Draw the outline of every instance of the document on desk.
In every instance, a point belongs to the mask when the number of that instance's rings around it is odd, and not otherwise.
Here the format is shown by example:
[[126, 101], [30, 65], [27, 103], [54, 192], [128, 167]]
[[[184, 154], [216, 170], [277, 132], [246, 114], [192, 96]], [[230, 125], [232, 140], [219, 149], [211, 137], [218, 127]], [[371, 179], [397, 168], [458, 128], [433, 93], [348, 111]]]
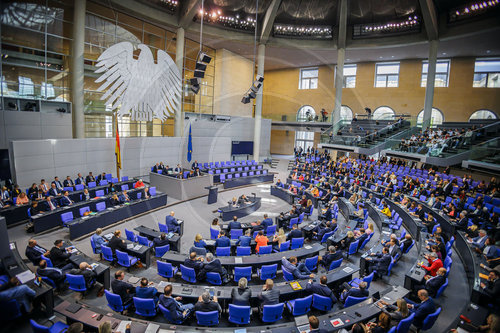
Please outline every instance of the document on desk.
[[35, 274], [29, 270], [27, 270], [23, 272], [16, 275], [16, 276], [22, 285], [36, 278]]
[[175, 333], [175, 330], [161, 329], [157, 332], [160, 333]]
[[304, 248], [310, 250], [308, 249], [312, 249], [312, 246], [308, 245], [304, 245]]
[[145, 332], [146, 333], [157, 333], [158, 330], [160, 326], [157, 324], [149, 323], [149, 324], [146, 329]]
[[343, 270], [344, 272], [349, 273], [353, 272], [354, 270], [350, 267], [345, 267]]
[[241, 264], [242, 262], [242, 258], [240, 257], [235, 257], [235, 263], [237, 264]]
[[132, 248], [136, 251], [137, 251], [141, 249], [142, 247], [142, 245], [136, 245]]
[[131, 249], [134, 248], [134, 244], [127, 244], [127, 249]]
[[117, 328], [116, 328], [115, 332], [125, 332], [126, 330], [126, 326], [132, 323], [130, 322], [132, 321], [123, 321], [125, 320], [121, 321]]

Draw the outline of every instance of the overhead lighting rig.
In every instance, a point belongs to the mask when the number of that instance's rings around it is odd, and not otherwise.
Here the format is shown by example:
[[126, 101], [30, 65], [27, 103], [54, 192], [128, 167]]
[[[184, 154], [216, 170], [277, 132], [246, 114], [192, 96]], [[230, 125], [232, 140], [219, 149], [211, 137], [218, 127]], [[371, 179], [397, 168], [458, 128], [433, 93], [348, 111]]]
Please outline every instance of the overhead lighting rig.
[[199, 52], [196, 63], [194, 73], [194, 77], [189, 80], [190, 86], [191, 91], [196, 95], [199, 91], [202, 77], [203, 78], [204, 78], [206, 69], [208, 64], [210, 63], [212, 59], [210, 56], [203, 52]]
[[457, 7], [453, 9], [449, 12], [449, 22], [454, 22], [466, 19], [477, 16], [483, 14], [487, 12], [493, 8], [499, 8], [500, 0], [491, 0], [487, 1], [477, 1], [471, 2], [463, 6]]
[[273, 28], [274, 36], [279, 37], [313, 38], [329, 39], [333, 38], [333, 31], [332, 27], [328, 26], [305, 26], [301, 25], [279, 24], [275, 24]]
[[256, 78], [251, 86], [248, 90], [243, 97], [241, 101], [244, 104], [249, 104], [251, 100], [256, 98], [256, 95], [262, 86], [264, 79], [264, 77], [260, 75], [257, 75]]
[[421, 18], [417, 15], [413, 14], [404, 19], [396, 20], [383, 23], [375, 23], [367, 24], [355, 25], [353, 31], [353, 37], [374, 37], [386, 34], [394, 34], [412, 32], [416, 32], [420, 31], [421, 23]]

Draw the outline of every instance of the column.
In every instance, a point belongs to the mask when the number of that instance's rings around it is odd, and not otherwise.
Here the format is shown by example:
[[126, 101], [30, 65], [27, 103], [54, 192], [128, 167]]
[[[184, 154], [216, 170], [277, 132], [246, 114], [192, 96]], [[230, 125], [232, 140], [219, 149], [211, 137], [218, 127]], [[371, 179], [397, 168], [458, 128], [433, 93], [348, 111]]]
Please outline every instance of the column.
[[[343, 75], [345, 56], [347, 26], [348, 1], [347, 0], [341, 0], [339, 4], [339, 21], [337, 41], [337, 63], [335, 75], [335, 97], [334, 110], [332, 116], [332, 125], [338, 124], [340, 120], [340, 114], [342, 103]], [[338, 125], [335, 127], [333, 127], [333, 134], [336, 135], [338, 129]]]
[[184, 78], [183, 70], [184, 54], [184, 45], [185, 41], [184, 34], [184, 30], [181, 26], [177, 29], [176, 40], [176, 64], [181, 74], [181, 97], [175, 114], [174, 125], [174, 136], [179, 137], [183, 135], [184, 121], [184, 116], [182, 110], [182, 104], [184, 92], [183, 86]]
[[[256, 98], [255, 112], [254, 127], [254, 142], [253, 159], [259, 163], [260, 157], [260, 148], [261, 126], [262, 111], [263, 97], [263, 84], [257, 93]], [[265, 49], [265, 44], [258, 44], [257, 61], [257, 74], [263, 76], [264, 76]]]
[[422, 129], [423, 130], [427, 129], [430, 125], [433, 104], [434, 90], [435, 82], [436, 64], [437, 60], [438, 40], [431, 40], [429, 43], [429, 50], [428, 67], [426, 87], [423, 118]]
[[73, 29], [72, 35], [73, 43], [71, 62], [71, 70], [72, 74], [71, 78], [72, 100], [73, 138], [85, 138], [84, 125], [85, 120], [84, 115], [84, 48], [85, 26], [86, 0], [74, 0], [74, 6]]

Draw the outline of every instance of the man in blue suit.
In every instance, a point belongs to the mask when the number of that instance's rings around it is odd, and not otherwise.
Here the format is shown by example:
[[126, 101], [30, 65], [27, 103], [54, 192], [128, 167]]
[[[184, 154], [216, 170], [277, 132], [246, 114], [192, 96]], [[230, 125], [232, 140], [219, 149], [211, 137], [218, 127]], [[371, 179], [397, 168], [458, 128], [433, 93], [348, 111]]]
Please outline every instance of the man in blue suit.
[[340, 259], [344, 257], [343, 256], [342, 251], [338, 250], [337, 249], [334, 245], [330, 245], [328, 248], [328, 253], [323, 256], [324, 257], [319, 256], [319, 263], [325, 267], [328, 270], [332, 262]]
[[62, 207], [71, 205], [73, 202], [69, 197], [69, 192], [67, 191], [65, 191], [63, 196], [60, 200], [60, 206]]
[[476, 248], [481, 251], [484, 249], [486, 241], [488, 238], [486, 231], [481, 229], [480, 231], [479, 229], [479, 235], [476, 237], [472, 239], [469, 239], [469, 241], [472, 241], [472, 244], [471, 244], [473, 248]]
[[226, 236], [226, 232], [225, 231], [221, 231], [219, 236], [216, 241], [216, 247], [229, 247], [231, 246], [230, 239]]
[[370, 257], [367, 257], [366, 260], [368, 264], [367, 267], [368, 270], [367, 275], [372, 273], [373, 271], [377, 271], [377, 275], [380, 276], [387, 274], [392, 258], [389, 252], [389, 247], [384, 247], [381, 254], [371, 254]]
[[59, 191], [62, 191], [63, 190], [63, 186], [61, 182], [60, 182], [58, 177], [55, 177], [53, 182], [51, 183], [54, 184]]
[[299, 230], [297, 224], [294, 224], [292, 227], [292, 229], [288, 235], [287, 238], [287, 240], [290, 240], [294, 238], [302, 238], [303, 236], [303, 234], [301, 230]]
[[319, 225], [313, 230], [313, 238], [321, 241], [324, 235], [324, 234], [328, 233], [332, 231], [330, 222], [326, 222], [326, 227], [323, 228], [321, 225]]
[[419, 329], [421, 328], [426, 317], [436, 311], [435, 306], [433, 299], [429, 297], [427, 290], [423, 289], [418, 291], [418, 297], [422, 303], [418, 304], [406, 298], [405, 299], [411, 312], [416, 313], [413, 321], [413, 325]]
[[48, 192], [50, 196], [58, 196], [63, 192], [57, 188], [55, 183], [53, 183], [52, 182], [51, 187]]
[[241, 246], [246, 247], [250, 246], [252, 238], [250, 229], [247, 229], [244, 235], [240, 236], [237, 242], [236, 243], [237, 246]]
[[344, 289], [342, 293], [341, 294], [340, 299], [345, 302], [348, 296], [361, 298], [362, 297], [366, 297], [370, 294], [369, 293], [367, 289], [367, 284], [365, 281], [361, 281], [363, 282], [360, 282], [357, 288], [353, 287], [348, 290]]
[[233, 221], [230, 222], [228, 226], [228, 232], [233, 229], [242, 229], [241, 224], [238, 220], [237, 222], [237, 217], [235, 216], [233, 216]]
[[166, 218], [166, 224], [168, 228], [168, 231], [171, 232], [179, 234], [180, 232], [180, 225], [176, 218], [173, 216], [175, 215], [174, 211], [171, 211], [169, 215]]
[[136, 297], [141, 298], [149, 299], [153, 299], [155, 303], [155, 305], [158, 301], [157, 293], [158, 293], [157, 289], [154, 287], [148, 287], [149, 283], [148, 279], [146, 278], [142, 278], [140, 282], [140, 286], [136, 287]]
[[333, 304], [334, 304], [338, 301], [337, 300], [332, 291], [327, 285], [327, 278], [324, 274], [320, 278], [319, 283], [313, 283], [312, 279], [311, 278], [306, 286], [306, 290], [310, 291], [314, 294], [317, 294], [321, 296], [327, 297], [331, 299]]
[[169, 310], [172, 320], [174, 323], [178, 322], [182, 322], [188, 318], [191, 312], [194, 308], [194, 304], [189, 303], [185, 304], [180, 303], [183, 297], [179, 297], [173, 298], [172, 295], [172, 285], [167, 285], [164, 289], [164, 294], [160, 296], [159, 303], [164, 307]]
[[297, 258], [293, 256], [288, 261], [285, 256], [282, 259], [282, 267], [283, 267], [293, 275], [295, 279], [299, 279], [314, 278], [314, 274], [311, 273], [304, 263], [298, 263], [298, 262]]
[[270, 218], [269, 218], [267, 214], [264, 214], [264, 218], [262, 222], [260, 223], [263, 225], [264, 225], [266, 231], [267, 231], [267, 227], [272, 226], [273, 224], [273, 220]]

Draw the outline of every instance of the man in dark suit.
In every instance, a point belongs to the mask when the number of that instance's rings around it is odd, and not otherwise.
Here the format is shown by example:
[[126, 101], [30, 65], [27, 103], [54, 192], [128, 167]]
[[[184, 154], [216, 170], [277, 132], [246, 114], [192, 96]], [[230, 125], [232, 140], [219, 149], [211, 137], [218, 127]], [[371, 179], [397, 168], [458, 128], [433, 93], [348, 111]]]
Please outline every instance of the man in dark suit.
[[50, 279], [54, 282], [56, 286], [59, 290], [64, 286], [64, 281], [65, 283], [66, 276], [61, 269], [53, 267], [47, 267], [47, 263], [46, 260], [40, 260], [39, 265], [37, 269], [37, 275], [42, 277], [46, 277]]
[[124, 271], [118, 270], [115, 274], [115, 279], [111, 282], [111, 286], [113, 293], [119, 295], [124, 305], [129, 303], [133, 300], [133, 296], [135, 293], [135, 287], [131, 284], [123, 281], [125, 276]]
[[52, 196], [57, 196], [61, 195], [62, 191], [58, 189], [55, 183], [53, 183], [52, 182], [51, 187], [48, 192], [49, 195]]
[[273, 289], [274, 285], [274, 283], [272, 279], [267, 279], [263, 287], [261, 292], [259, 293], [258, 298], [260, 302], [260, 305], [261, 309], [266, 305], [275, 305], [279, 303], [280, 299], [280, 291], [275, 289]]
[[211, 297], [209, 292], [205, 291], [199, 296], [198, 301], [194, 306], [194, 311], [207, 312], [218, 311], [220, 315], [222, 311], [222, 310], [217, 300], [217, 298], [214, 294], [213, 298]]
[[485, 293], [489, 295], [492, 299], [499, 303], [500, 295], [500, 274], [497, 270], [493, 270], [489, 272], [489, 275], [487, 283], [481, 283], [481, 287]]
[[82, 173], [78, 173], [77, 176], [77, 178], [75, 179], [75, 183], [76, 185], [83, 184], [81, 185], [86, 185], [86, 181], [85, 180], [81, 174]]
[[53, 201], [51, 196], [47, 196], [45, 201], [43, 203], [44, 208], [43, 206], [44, 211], [51, 211], [55, 210], [58, 206], [54, 199]]
[[52, 184], [54, 184], [59, 191], [62, 191], [63, 190], [63, 186], [61, 182], [60, 182], [58, 177], [56, 176], [53, 181]]
[[165, 286], [163, 295], [160, 295], [159, 303], [164, 307], [169, 310], [171, 317], [174, 322], [182, 322], [188, 318], [191, 312], [195, 306], [191, 303], [183, 304], [179, 302], [183, 299], [180, 296], [175, 298], [172, 297], [172, 285]]
[[191, 167], [192, 170], [196, 170], [194, 169], [199, 168], [199, 165], [196, 159], [192, 164]]
[[93, 172], [89, 172], [88, 176], [86, 176], [86, 182], [87, 186], [90, 182], [95, 182], [96, 180], [92, 173]]
[[67, 176], [67, 177], [64, 181], [63, 183], [64, 187], [73, 187], [75, 184], [71, 178], [69, 177], [71, 176]]
[[327, 331], [327, 330], [319, 328], [319, 321], [317, 317], [313, 315], [312, 315], [310, 316], [309, 317], [309, 325], [310, 329], [309, 332], [312, 333], [326, 333]]
[[334, 245], [330, 245], [328, 248], [329, 252], [322, 257], [319, 257], [319, 263], [328, 270], [332, 262], [340, 259], [344, 257], [343, 256], [342, 251], [338, 251], [336, 247]]
[[461, 212], [459, 216], [458, 221], [456, 224], [456, 229], [463, 231], [467, 230], [468, 224], [468, 218], [466, 217], [467, 213], [465, 210]]
[[298, 263], [297, 257], [292, 256], [287, 261], [286, 257], [283, 257], [281, 262], [282, 264], [282, 268], [286, 269], [288, 272], [292, 274], [295, 279], [297, 279], [314, 278], [314, 274], [311, 273], [304, 263]]
[[371, 274], [372, 272], [376, 270], [378, 276], [382, 276], [387, 274], [389, 266], [392, 260], [391, 254], [390, 256], [388, 247], [384, 247], [381, 254], [376, 254], [372, 253], [369, 257], [366, 258], [368, 265], [366, 265], [368, 271], [367, 274]]
[[443, 189], [443, 193], [445, 197], [450, 196], [451, 193], [453, 189], [453, 183], [445, 180], [445, 184]]
[[427, 290], [423, 289], [418, 291], [418, 297], [422, 303], [418, 304], [406, 298], [405, 299], [411, 312], [415, 313], [413, 324], [416, 328], [421, 329], [423, 322], [427, 316], [435, 311], [435, 305], [433, 299], [429, 297]]
[[69, 192], [67, 191], [65, 191], [63, 196], [61, 197], [60, 201], [60, 205], [61, 207], [68, 206], [72, 204], [73, 204], [73, 202], [69, 197]]
[[409, 247], [413, 242], [411, 235], [408, 232], [405, 236], [405, 239], [401, 242], [400, 247], [403, 254]]
[[91, 289], [94, 286], [97, 275], [92, 269], [92, 267], [86, 262], [81, 262], [78, 268], [70, 270], [69, 274], [76, 275], [83, 275], [87, 289]]
[[319, 296], [329, 297], [334, 305], [337, 301], [337, 300], [332, 291], [327, 285], [327, 277], [324, 275], [322, 275], [319, 280], [319, 283], [313, 283], [312, 279], [311, 278], [306, 286], [306, 291], [311, 291], [311, 293], [321, 295]]
[[366, 297], [369, 295], [369, 291], [367, 289], [367, 283], [363, 281], [361, 282], [360, 282], [357, 288], [355, 287], [350, 288], [349, 290], [345, 289], [343, 291], [341, 294], [340, 299], [344, 302], [349, 296], [361, 298], [362, 297]]
[[331, 192], [329, 188], [326, 193], [320, 198], [317, 200], [319, 201], [323, 203], [323, 204], [327, 203], [333, 198], [333, 194]]
[[166, 224], [168, 228], [168, 231], [171, 232], [179, 234], [180, 232], [180, 225], [176, 218], [173, 216], [175, 215], [174, 211], [172, 211], [169, 213], [171, 214], [166, 216]]
[[[158, 164], [157, 162], [153, 168], [152, 172], [157, 173], [158, 173], [158, 170], [161, 170], [159, 162]], [[163, 173], [163, 170], [162, 171]]]
[[254, 225], [251, 232], [252, 236], [256, 231], [257, 233], [262, 230], [263, 232], [265, 229], [265, 227], [263, 226], [261, 221], [259, 220], [257, 220], [255, 227]]
[[206, 254], [205, 261], [199, 273], [197, 274], [196, 279], [199, 281], [204, 281], [206, 278], [206, 274], [209, 272], [219, 273], [224, 284], [227, 280], [227, 273], [225, 269], [223, 268], [219, 259], [215, 259], [213, 258], [213, 254], [209, 252], [209, 253]]
[[438, 198], [436, 198], [435, 201], [434, 205], [431, 208], [440, 210], [442, 207], [442, 203], [440, 199]]
[[121, 232], [120, 230], [116, 230], [113, 236], [108, 243], [108, 245], [111, 249], [114, 255], [116, 251], [116, 250], [125, 251], [127, 248], [125, 241], [120, 238], [121, 234]]
[[230, 247], [231, 245], [230, 239], [226, 236], [226, 232], [222, 230], [221, 232], [220, 230], [220, 234], [216, 241], [216, 247]]
[[423, 220], [423, 225], [425, 225], [429, 234], [432, 234], [433, 229], [436, 224], [436, 220], [435, 219], [432, 215], [433, 214], [428, 213], [428, 218]]
[[30, 239], [26, 248], [25, 253], [26, 257], [34, 264], [32, 265], [38, 266], [41, 260], [42, 255], [46, 256], [50, 256], [50, 252], [43, 248], [37, 245], [37, 241], [33, 239]]
[[104, 172], [98, 176], [97, 179], [97, 183], [99, 184], [102, 182], [100, 181], [106, 180], [106, 173]]
[[323, 238], [324, 234], [328, 233], [332, 231], [330, 222], [327, 222], [325, 227], [322, 227], [322, 224], [319, 225], [313, 229], [312, 234], [313, 235], [312, 238], [316, 240], [320, 240]]
[[237, 242], [236, 243], [237, 246], [247, 247], [250, 246], [252, 239], [251, 235], [252, 235], [251, 231], [248, 229], [247, 229], [244, 235], [243, 235], [239, 237]]
[[359, 231], [362, 234], [357, 238], [355, 239], [359, 241], [358, 244], [358, 250], [362, 246], [364, 241], [368, 238], [368, 233], [367, 235], [364, 228], [360, 228]]
[[185, 259], [183, 265], [189, 268], [193, 268], [195, 271], [196, 275], [197, 275], [203, 266], [203, 258], [197, 258], [197, 256], [196, 252], [191, 252], [189, 258]]
[[430, 275], [426, 275], [425, 278], [426, 280], [425, 285], [419, 285], [415, 286], [415, 289], [418, 290], [425, 289], [431, 297], [435, 297], [439, 289], [446, 281], [446, 276], [445, 276], [447, 271], [445, 267], [441, 267], [437, 272], [436, 276], [432, 277]]
[[388, 247], [389, 251], [389, 255], [390, 254], [392, 258], [394, 258], [398, 255], [400, 259], [401, 255], [401, 251], [400, 247], [396, 244], [395, 239], [390, 238], [392, 239], [384, 245], [386, 246], [384, 247]]
[[155, 287], [149, 286], [151, 285], [148, 280], [148, 279], [143, 277], [140, 282], [140, 285], [136, 287], [135, 294], [136, 292], [136, 297], [140, 298], [153, 299], [155, 303], [156, 305], [158, 301], [158, 297], [157, 295], [158, 291]]
[[293, 238], [301, 238], [303, 237], [303, 233], [302, 230], [299, 230], [297, 224], [295, 224], [292, 226], [292, 230], [289, 233], [287, 237], [287, 240], [291, 240]]
[[237, 217], [235, 216], [233, 216], [233, 221], [230, 222], [228, 226], [228, 232], [233, 229], [242, 229], [241, 224], [237, 219]]
[[54, 247], [50, 250], [50, 254], [49, 255], [52, 262], [53, 266], [59, 268], [63, 271], [72, 270], [73, 266], [68, 260], [71, 255], [71, 254], [66, 252], [63, 248], [63, 241], [59, 239], [54, 242]]
[[154, 238], [153, 240], [153, 244], [155, 248], [158, 247], [164, 246], [168, 244], [169, 244], [169, 240], [166, 238], [166, 234], [164, 233], [162, 233], [159, 238]]

